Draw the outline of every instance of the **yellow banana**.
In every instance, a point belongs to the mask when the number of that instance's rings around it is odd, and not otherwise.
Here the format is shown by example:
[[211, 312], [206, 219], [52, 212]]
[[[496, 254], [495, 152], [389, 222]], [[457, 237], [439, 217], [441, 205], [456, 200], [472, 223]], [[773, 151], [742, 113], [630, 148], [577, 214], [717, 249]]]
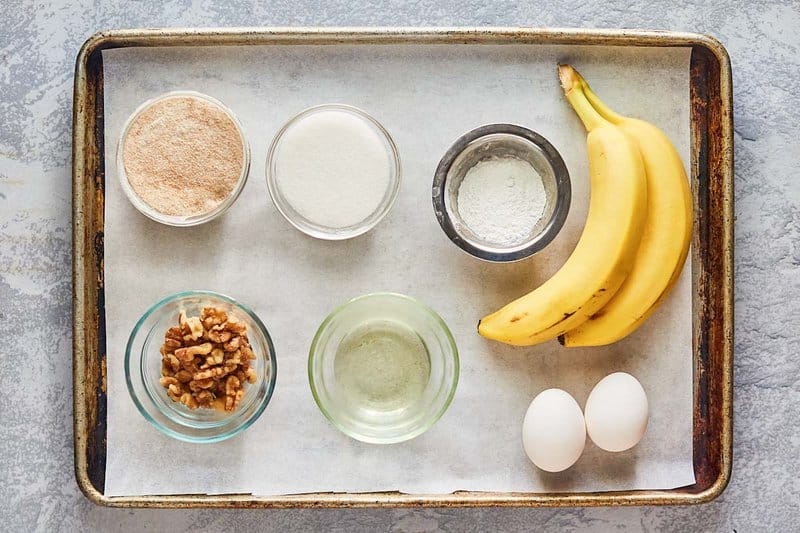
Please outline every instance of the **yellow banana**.
[[638, 148], [618, 127], [600, 116], [587, 100], [579, 79], [573, 75], [574, 71], [559, 68], [559, 74], [566, 97], [586, 127], [591, 193], [589, 210], [584, 230], [572, 254], [556, 274], [536, 289], [481, 320], [478, 326], [479, 333], [484, 337], [515, 345], [533, 345], [552, 339], [577, 326], [599, 310], [616, 292], [630, 271], [642, 233], [646, 211], [646, 188], [644, 167]]
[[582, 324], [558, 338], [566, 346], [598, 346], [613, 343], [630, 334], [646, 321], [668, 294], [680, 275], [688, 252], [692, 231], [692, 197], [684, 166], [674, 146], [662, 131], [648, 122], [619, 115], [605, 105], [576, 72], [592, 106], [606, 119], [619, 126], [629, 139], [638, 144], [647, 175], [647, 216], [641, 241], [631, 272], [613, 298], [601, 309]]

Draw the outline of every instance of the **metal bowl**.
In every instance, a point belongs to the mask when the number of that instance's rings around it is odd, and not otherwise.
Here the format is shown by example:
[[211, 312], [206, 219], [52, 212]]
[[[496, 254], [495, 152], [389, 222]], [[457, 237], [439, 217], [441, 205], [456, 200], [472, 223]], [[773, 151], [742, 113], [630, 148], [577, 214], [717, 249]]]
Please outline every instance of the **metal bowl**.
[[[440, 161], [433, 180], [432, 195], [435, 214], [440, 225], [449, 238], [463, 250], [475, 257], [489, 262], [509, 262], [521, 260], [538, 252], [547, 246], [559, 232], [568, 214], [571, 198], [571, 185], [568, 171], [559, 153], [545, 138], [531, 130], [517, 125], [507, 124], [490, 124], [472, 130], [457, 139]], [[529, 163], [542, 177], [546, 198], [546, 203], [542, 217], [523, 242], [510, 245], [505, 245], [487, 241], [472, 232], [460, 216], [458, 209], [458, 190], [466, 174], [472, 167], [486, 159], [512, 157]]]

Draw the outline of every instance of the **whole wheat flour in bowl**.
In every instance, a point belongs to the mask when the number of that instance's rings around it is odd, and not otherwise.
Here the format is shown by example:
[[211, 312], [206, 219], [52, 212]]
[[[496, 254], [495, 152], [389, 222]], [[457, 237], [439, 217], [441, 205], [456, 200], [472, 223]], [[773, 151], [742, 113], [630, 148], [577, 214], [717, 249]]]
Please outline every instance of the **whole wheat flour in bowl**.
[[145, 215], [159, 222], [176, 226], [190, 226], [206, 222], [220, 215], [230, 207], [241, 192], [248, 174], [250, 154], [241, 126], [233, 113], [217, 100], [197, 92], [178, 91], [165, 94], [144, 103], [134, 112], [123, 130], [118, 151], [118, 165], [121, 185], [132, 204]]

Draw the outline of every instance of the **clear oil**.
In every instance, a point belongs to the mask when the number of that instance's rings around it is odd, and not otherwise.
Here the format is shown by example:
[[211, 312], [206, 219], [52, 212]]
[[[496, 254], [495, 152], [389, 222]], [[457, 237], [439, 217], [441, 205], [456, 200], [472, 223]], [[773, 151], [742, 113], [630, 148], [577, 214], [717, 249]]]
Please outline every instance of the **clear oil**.
[[388, 320], [371, 320], [362, 324], [346, 335], [338, 346], [334, 362], [334, 373], [336, 381], [346, 401], [353, 406], [379, 415], [409, 408], [421, 397], [429, 381], [431, 368], [429, 353], [424, 343], [417, 333], [402, 323]]

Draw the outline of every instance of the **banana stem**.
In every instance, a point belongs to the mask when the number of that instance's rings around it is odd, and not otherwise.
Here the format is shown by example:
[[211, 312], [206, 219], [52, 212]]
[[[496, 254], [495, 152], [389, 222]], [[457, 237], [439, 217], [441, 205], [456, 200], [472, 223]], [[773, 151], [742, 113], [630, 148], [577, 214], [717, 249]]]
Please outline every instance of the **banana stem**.
[[581, 120], [588, 132], [608, 122], [592, 105], [587, 98], [584, 87], [585, 82], [581, 83], [582, 79], [571, 65], [559, 65], [558, 70], [560, 81], [566, 97]]
[[625, 117], [617, 113], [607, 106], [594, 92], [586, 81], [578, 71], [572, 68], [574, 75], [577, 79], [577, 82], [582, 86], [584, 94], [594, 108], [602, 117], [611, 122], [617, 124], [626, 118]]
[[617, 113], [608, 107], [592, 90], [588, 84], [584, 81], [583, 83], [584, 93], [587, 99], [596, 111], [607, 120], [613, 123], [618, 124], [623, 121], [625, 117]]

